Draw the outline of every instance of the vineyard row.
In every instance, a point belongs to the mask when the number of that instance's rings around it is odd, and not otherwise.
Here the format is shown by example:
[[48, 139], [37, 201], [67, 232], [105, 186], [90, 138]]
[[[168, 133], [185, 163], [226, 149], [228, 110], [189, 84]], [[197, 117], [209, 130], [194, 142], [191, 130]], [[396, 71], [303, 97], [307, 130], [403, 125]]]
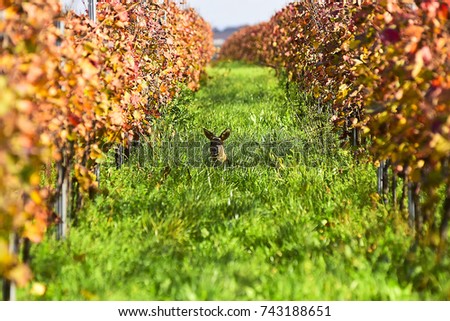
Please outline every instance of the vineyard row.
[[96, 22], [86, 16], [62, 12], [59, 0], [0, 0], [0, 124], [0, 276], [20, 286], [25, 285], [33, 275], [26, 263], [27, 255], [17, 256], [19, 240], [40, 243], [49, 225], [60, 218], [54, 213], [55, 200], [68, 193], [67, 186], [78, 195], [78, 200], [96, 191], [97, 185], [95, 171], [107, 152], [118, 144], [124, 146], [135, 136], [152, 133], [152, 124], [160, 115], [161, 107], [169, 103], [183, 88], [197, 91], [202, 73], [214, 53], [211, 27], [192, 9], [182, 10], [172, 1], [147, 1], [113, 0], [98, 1]]
[[[389, 1], [362, 1], [358, 4], [334, 1], [326, 1], [320, 4], [308, 1], [292, 3], [273, 16], [270, 21], [242, 29], [230, 37], [221, 50], [221, 59], [237, 59], [270, 66], [286, 76], [291, 86], [297, 86], [299, 92], [306, 92], [332, 107], [334, 128], [340, 132], [343, 144], [352, 146], [356, 154], [366, 155], [365, 149], [379, 166], [379, 191], [385, 195], [391, 194], [394, 206], [402, 209], [406, 193], [409, 199], [409, 220], [415, 231], [417, 243], [436, 249], [439, 256], [444, 252], [450, 215], [450, 28], [449, 12], [450, 1], [427, 0], [423, 1]], [[404, 182], [403, 194], [400, 198], [396, 194], [398, 177]]]

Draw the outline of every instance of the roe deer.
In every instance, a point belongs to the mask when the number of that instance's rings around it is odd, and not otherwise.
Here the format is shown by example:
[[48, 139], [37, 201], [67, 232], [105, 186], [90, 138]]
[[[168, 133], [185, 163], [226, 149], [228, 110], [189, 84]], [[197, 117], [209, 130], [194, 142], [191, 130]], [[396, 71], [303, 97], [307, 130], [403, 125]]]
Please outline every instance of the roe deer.
[[206, 137], [210, 140], [210, 149], [211, 159], [214, 163], [218, 163], [223, 164], [226, 162], [227, 158], [224, 148], [224, 141], [230, 136], [231, 132], [230, 128], [225, 129], [220, 135], [221, 136], [216, 136], [215, 134], [204, 128], [203, 129], [204, 133]]

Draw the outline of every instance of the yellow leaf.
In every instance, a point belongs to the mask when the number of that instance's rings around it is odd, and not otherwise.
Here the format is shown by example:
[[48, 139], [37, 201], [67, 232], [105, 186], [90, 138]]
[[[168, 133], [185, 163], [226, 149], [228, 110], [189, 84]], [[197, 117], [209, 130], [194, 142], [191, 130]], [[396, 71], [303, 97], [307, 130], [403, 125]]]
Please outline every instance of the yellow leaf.
[[8, 243], [4, 240], [0, 239], [0, 269], [1, 269], [5, 266], [10, 265], [12, 262], [12, 258], [9, 252], [8, 247]]
[[343, 84], [341, 84], [339, 88], [339, 91], [337, 97], [338, 100], [342, 100], [346, 98], [349, 90], [347, 85]]
[[435, 149], [435, 151], [441, 154], [446, 154], [450, 152], [450, 141], [446, 138], [439, 134], [435, 134], [430, 144], [430, 147]]
[[95, 144], [91, 146], [90, 154], [90, 158], [94, 160], [100, 159], [102, 156], [103, 155], [101, 150], [100, 149], [97, 144]]
[[425, 165], [425, 161], [423, 160], [418, 160], [417, 163], [417, 168], [421, 168]]
[[136, 109], [133, 113], [133, 115], [134, 119], [139, 120], [142, 118], [142, 114], [137, 110]]
[[31, 174], [30, 179], [30, 184], [34, 186], [35, 186], [39, 185], [40, 181], [40, 176], [38, 172], [33, 172], [35, 173]]
[[0, 102], [0, 116], [4, 115], [5, 114], [12, 108], [14, 104], [15, 96], [12, 90], [9, 89], [7, 85], [7, 81], [5, 77], [0, 77], [0, 90], [2, 94], [1, 93]]
[[37, 282], [33, 282], [30, 292], [32, 295], [39, 296], [43, 296], [46, 292], [46, 287], [44, 284]]
[[40, 195], [38, 191], [35, 190], [30, 193], [30, 197], [34, 203], [38, 204], [38, 205], [42, 203], [42, 200]]

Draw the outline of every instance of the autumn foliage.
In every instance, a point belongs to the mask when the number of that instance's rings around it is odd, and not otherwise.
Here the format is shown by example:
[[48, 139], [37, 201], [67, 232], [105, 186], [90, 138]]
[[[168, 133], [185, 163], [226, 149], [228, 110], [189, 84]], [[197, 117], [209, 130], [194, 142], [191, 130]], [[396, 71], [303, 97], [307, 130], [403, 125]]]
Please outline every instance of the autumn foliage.
[[[113, 144], [126, 142], [138, 133], [151, 133], [153, 120], [159, 116], [159, 108], [173, 99], [183, 87], [198, 90], [200, 77], [214, 52], [211, 27], [192, 9], [182, 10], [170, 1], [156, 1], [106, 0], [97, 4], [97, 23], [73, 13], [62, 13], [59, 0], [0, 0], [0, 260], [0, 275], [22, 285], [31, 277], [31, 271], [9, 249], [13, 233], [37, 243], [42, 239], [51, 220], [54, 198], [60, 192], [59, 187], [42, 183], [49, 181], [41, 174], [44, 164], [59, 164], [76, 182], [81, 192], [94, 190], [97, 184], [93, 169]], [[57, 22], [64, 24], [62, 29], [57, 27]]]
[[[450, 1], [362, 1], [361, 6], [332, 1], [324, 5], [314, 4], [310, 2], [292, 3], [273, 16], [269, 22], [246, 28], [233, 35], [223, 46], [221, 53], [222, 59], [242, 59], [271, 66], [284, 73], [302, 91], [307, 92], [333, 107], [333, 120], [336, 127], [342, 134], [343, 143], [347, 144], [352, 133], [362, 133], [368, 148], [376, 161], [389, 160], [394, 174], [403, 177], [405, 184], [409, 184], [417, 203], [413, 211], [417, 237], [422, 242], [442, 249], [445, 243], [450, 215], [450, 30], [449, 12]], [[439, 203], [443, 211], [438, 214]]]

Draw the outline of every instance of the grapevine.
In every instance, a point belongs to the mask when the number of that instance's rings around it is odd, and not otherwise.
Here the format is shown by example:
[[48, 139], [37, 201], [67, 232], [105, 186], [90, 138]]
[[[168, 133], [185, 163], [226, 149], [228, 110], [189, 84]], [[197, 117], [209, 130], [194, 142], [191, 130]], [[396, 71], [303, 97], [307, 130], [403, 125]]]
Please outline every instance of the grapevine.
[[[13, 234], [37, 243], [42, 240], [49, 225], [57, 219], [53, 211], [54, 200], [62, 187], [43, 175], [42, 168], [59, 163], [81, 193], [92, 193], [97, 187], [94, 169], [114, 143], [127, 143], [129, 138], [139, 134], [152, 132], [152, 119], [159, 117], [159, 108], [169, 102], [186, 86], [192, 90], [198, 90], [200, 78], [214, 52], [211, 27], [193, 10], [182, 10], [170, 1], [153, 1], [107, 0], [97, 3], [98, 22], [93, 22], [85, 15], [77, 15], [73, 12], [63, 13], [58, 0], [9, 0], [0, 2], [0, 132], [0, 275], [20, 286], [25, 285], [32, 277], [32, 271], [21, 258], [10, 251]], [[56, 28], [56, 21], [64, 24], [63, 30]]]

